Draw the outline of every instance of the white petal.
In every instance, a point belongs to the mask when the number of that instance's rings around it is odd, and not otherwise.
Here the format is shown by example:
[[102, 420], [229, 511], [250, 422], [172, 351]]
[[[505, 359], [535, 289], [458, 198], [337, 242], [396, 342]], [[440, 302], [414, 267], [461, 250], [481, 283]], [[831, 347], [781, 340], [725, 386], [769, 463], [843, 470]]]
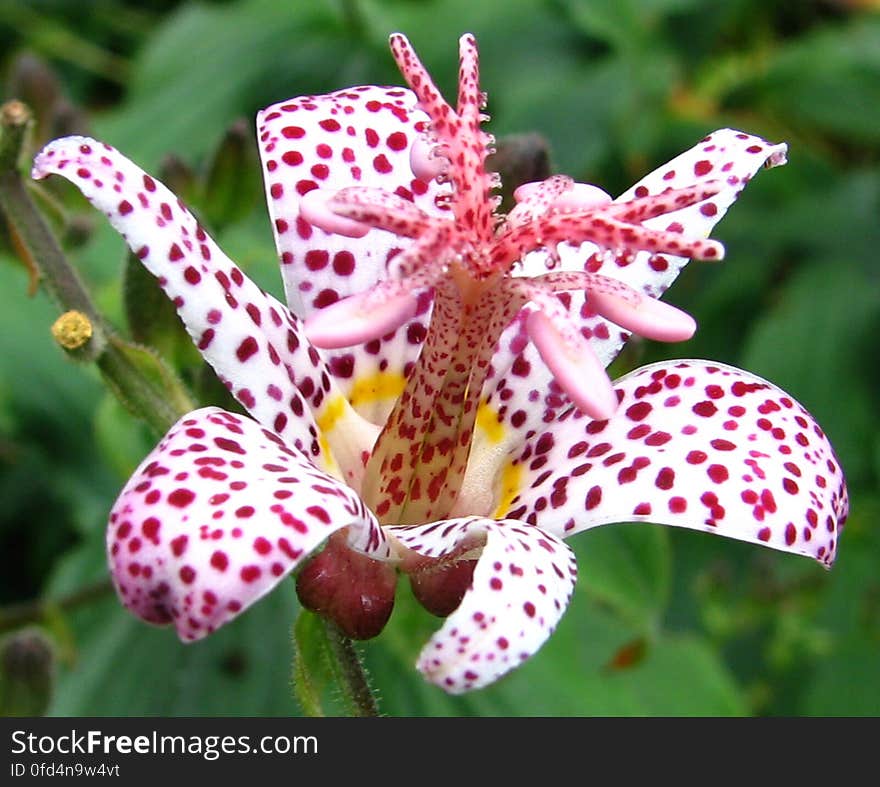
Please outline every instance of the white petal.
[[350, 545], [379, 559], [389, 556], [387, 544], [375, 519], [351, 489], [316, 468], [310, 458], [252, 420], [214, 408], [204, 408], [182, 418], [132, 475], [112, 509], [106, 542], [114, 581], [122, 602], [139, 617], [157, 624], [173, 623], [182, 640], [198, 640], [230, 620], [274, 588], [332, 533], [347, 526]]
[[418, 667], [427, 679], [451, 693], [458, 693], [486, 686], [525, 661], [539, 649], [554, 630], [570, 599], [576, 577], [574, 554], [561, 540], [539, 529], [511, 520], [499, 521], [472, 517], [438, 522], [422, 526], [385, 528], [406, 547], [422, 555], [437, 558], [454, 551], [457, 546], [472, 539], [485, 539], [471, 583], [460, 605], [425, 646], [419, 658]]

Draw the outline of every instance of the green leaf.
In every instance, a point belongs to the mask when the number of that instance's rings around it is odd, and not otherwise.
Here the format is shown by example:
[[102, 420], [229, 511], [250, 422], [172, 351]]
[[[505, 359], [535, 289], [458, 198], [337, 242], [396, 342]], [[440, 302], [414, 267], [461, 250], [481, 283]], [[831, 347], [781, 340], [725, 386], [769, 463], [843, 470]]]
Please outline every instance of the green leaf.
[[134, 470], [155, 445], [155, 436], [143, 422], [132, 418], [130, 414], [116, 397], [107, 392], [100, 399], [94, 418], [95, 438], [99, 454], [109, 467], [115, 471], [120, 484], [132, 474]]
[[717, 652], [705, 638], [695, 635], [660, 634], [645, 643], [643, 655], [630, 666], [614, 667], [614, 658], [623, 647], [633, 644], [632, 633], [611, 615], [575, 602], [557, 631], [543, 649], [528, 663], [492, 688], [480, 693], [480, 697], [496, 692], [507, 698], [514, 712], [541, 715], [583, 715], [686, 716], [743, 715], [746, 709], [741, 691]]
[[880, 498], [876, 493], [860, 495], [841, 537], [840, 554], [832, 573], [817, 620], [829, 642], [823, 657], [814, 662], [812, 678], [801, 686], [800, 704], [795, 712], [813, 715], [844, 715], [875, 716], [880, 705], [880, 683], [877, 679], [878, 655], [880, 651], [880, 581], [877, 570], [880, 559], [880, 534], [876, 526], [880, 512]]
[[880, 19], [864, 15], [855, 17], [850, 24], [821, 27], [807, 35], [785, 40], [772, 59], [763, 75], [747, 83], [731, 95], [732, 102], [749, 106], [753, 112], [757, 102], [769, 114], [794, 127], [811, 131], [838, 135], [853, 142], [876, 144], [880, 139]]
[[141, 260], [130, 251], [126, 256], [122, 285], [125, 312], [131, 336], [139, 345], [149, 346], [178, 369], [188, 366], [201, 365], [201, 360], [176, 311], [174, 304], [159, 285], [156, 279], [144, 266]]
[[659, 642], [642, 664], [633, 669], [625, 692], [633, 701], [632, 713], [639, 715], [645, 708], [650, 713], [656, 713], [687, 716], [745, 715], [747, 708], [739, 689], [715, 651], [703, 639], [693, 636], [674, 636], [670, 635]]
[[613, 657], [636, 637], [639, 631], [613, 613], [578, 594], [549, 641], [522, 666], [486, 689], [454, 697], [425, 682], [415, 669], [416, 656], [441, 622], [421, 610], [411, 598], [408, 589], [402, 587], [392, 619], [383, 634], [369, 645], [367, 653], [371, 673], [379, 689], [382, 711], [390, 715], [474, 716], [693, 715], [742, 715], [746, 707], [739, 688], [718, 655], [704, 638], [691, 635], [659, 634], [645, 644], [644, 656], [627, 668], [613, 668]]
[[833, 716], [863, 716], [876, 717], [880, 703], [880, 685], [877, 680], [878, 654], [880, 650], [880, 641], [863, 639], [845, 642], [820, 664], [806, 690], [806, 694], [800, 712], [806, 715]]
[[576, 591], [605, 604], [644, 633], [649, 633], [658, 623], [668, 602], [671, 582], [672, 558], [668, 534], [665, 528], [652, 525], [631, 524], [599, 528], [580, 535], [576, 543], [578, 559], [578, 582]]
[[293, 609], [276, 595], [205, 641], [191, 645], [182, 644], [171, 631], [153, 629], [127, 613], [114, 598], [76, 616], [77, 650], [76, 663], [62, 672], [49, 714], [60, 716], [79, 715], [86, 712], [96, 715], [292, 715], [296, 708], [286, 689], [289, 648], [286, 633]]
[[331, 5], [320, 3], [279, 4], [273, 0], [246, 0], [234, 3], [216, 4], [182, 3], [148, 41], [134, 64], [126, 107], [118, 113], [100, 118], [96, 124], [99, 135], [124, 149], [129, 156], [149, 167], [155, 167], [162, 155], [172, 150], [190, 161], [206, 154], [217, 140], [213, 130], [226, 128], [242, 115], [252, 117], [257, 108], [289, 95], [339, 88], [336, 79], [345, 60], [327, 34], [339, 20]]
[[248, 214], [260, 203], [263, 192], [259, 164], [250, 124], [239, 119], [228, 128], [207, 164], [204, 177], [203, 196], [200, 204], [208, 224], [214, 228], [222, 228]]
[[699, 4], [700, 0], [565, 0], [564, 5], [572, 21], [578, 29], [591, 36], [623, 49], [635, 49], [656, 34], [660, 23], [666, 15], [688, 9]]

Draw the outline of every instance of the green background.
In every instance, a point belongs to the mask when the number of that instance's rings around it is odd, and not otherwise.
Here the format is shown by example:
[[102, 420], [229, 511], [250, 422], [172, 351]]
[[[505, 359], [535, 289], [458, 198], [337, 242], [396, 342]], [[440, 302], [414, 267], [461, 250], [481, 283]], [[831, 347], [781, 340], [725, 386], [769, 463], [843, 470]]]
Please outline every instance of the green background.
[[[839, 0], [568, 0], [276, 2], [45, 1], [0, 3], [0, 59], [5, 97], [27, 98], [40, 119], [34, 144], [71, 130], [86, 130], [119, 148], [151, 172], [163, 172], [207, 217], [223, 247], [265, 288], [281, 293], [256, 167], [250, 121], [257, 109], [283, 98], [356, 84], [401, 82], [386, 46], [389, 32], [405, 31], [447, 95], [454, 95], [459, 34], [477, 34], [494, 135], [537, 131], [550, 144], [553, 168], [616, 193], [717, 127], [732, 126], [790, 144], [790, 164], [758, 178], [714, 234], [728, 249], [723, 266], [690, 265], [668, 296], [696, 316], [701, 330], [686, 345], [631, 347], [620, 369], [665, 357], [704, 357], [728, 362], [769, 378], [799, 399], [829, 433], [849, 480], [852, 508], [833, 572], [800, 558], [690, 532], [627, 524], [588, 532], [573, 539], [581, 574], [571, 606], [549, 643], [521, 669], [488, 689], [455, 699], [425, 684], [412, 667], [419, 649], [439, 622], [415, 606], [404, 586], [389, 628], [362, 648], [386, 715], [876, 715], [880, 709], [880, 444], [876, 329], [880, 326], [880, 18], [876, 3]], [[126, 477], [156, 440], [107, 394], [93, 368], [68, 361], [48, 333], [58, 311], [43, 294], [28, 295], [28, 277], [4, 231], [0, 251], [0, 622], [25, 601], [49, 600], [35, 621], [51, 644], [54, 667], [46, 712], [56, 715], [287, 715], [299, 712], [289, 690], [296, 600], [291, 582], [205, 642], [183, 647], [172, 633], [136, 621], [107, 592], [103, 537], [107, 511]], [[126, 256], [120, 238], [70, 190], [55, 194], [66, 207], [65, 244], [103, 309], [120, 329], [157, 345], [192, 382], [197, 359], [153, 310], [161, 329], [126, 311], [122, 282]], [[7, 687], [2, 713], [21, 712]], [[86, 589], [86, 599], [68, 606], [56, 602]], [[205, 402], [213, 401], [210, 385], [196, 386]], [[251, 173], [230, 185], [229, 171]], [[219, 161], [214, 153], [234, 125]]]

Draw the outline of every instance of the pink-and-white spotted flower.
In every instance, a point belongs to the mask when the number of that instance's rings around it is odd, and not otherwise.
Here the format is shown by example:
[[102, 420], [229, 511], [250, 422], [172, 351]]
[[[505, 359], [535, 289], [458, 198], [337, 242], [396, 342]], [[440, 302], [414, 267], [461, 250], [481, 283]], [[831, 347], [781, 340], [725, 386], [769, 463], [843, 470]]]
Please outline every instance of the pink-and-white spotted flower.
[[718, 130], [617, 198], [562, 176], [519, 187], [511, 213], [498, 213], [497, 177], [485, 170], [493, 139], [484, 132], [476, 43], [468, 34], [461, 39], [458, 103], [447, 105], [403, 35], [394, 35], [390, 47], [410, 88], [365, 86], [284, 101], [259, 113], [257, 134], [288, 306], [262, 291], [221, 251], [176, 196], [108, 145], [77, 136], [53, 141], [35, 158], [34, 178], [57, 173], [69, 179], [106, 215], [173, 300], [194, 342], [250, 416], [205, 407], [182, 418], [137, 469], [111, 511], [107, 542], [113, 578], [124, 605], [150, 623], [173, 624], [182, 640], [198, 640], [238, 615], [295, 570], [300, 600], [358, 638], [378, 634], [391, 611], [397, 577], [406, 573], [420, 602], [447, 620], [424, 648], [417, 665], [427, 678], [452, 693], [485, 686], [535, 653], [553, 630], [571, 597], [577, 566], [563, 538], [609, 522], [646, 521], [706, 531], [832, 562], [848, 507], [843, 476], [828, 440], [804, 408], [772, 384], [728, 365], [697, 360], [659, 363], [632, 372], [612, 384], [603, 371], [632, 332], [670, 342], [690, 337], [694, 320], [658, 299], [690, 258], [720, 260], [723, 248], [706, 236], [759, 168], [784, 163], [786, 148], [738, 131]]

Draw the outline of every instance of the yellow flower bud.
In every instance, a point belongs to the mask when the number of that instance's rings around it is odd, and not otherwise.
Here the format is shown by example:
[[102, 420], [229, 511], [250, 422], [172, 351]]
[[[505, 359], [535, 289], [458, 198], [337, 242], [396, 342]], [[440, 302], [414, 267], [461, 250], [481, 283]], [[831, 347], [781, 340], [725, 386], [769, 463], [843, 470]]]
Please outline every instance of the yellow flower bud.
[[81, 312], [74, 310], [63, 313], [53, 324], [51, 330], [53, 336], [57, 343], [66, 350], [73, 351], [83, 347], [91, 338], [93, 334], [93, 325], [87, 316]]

